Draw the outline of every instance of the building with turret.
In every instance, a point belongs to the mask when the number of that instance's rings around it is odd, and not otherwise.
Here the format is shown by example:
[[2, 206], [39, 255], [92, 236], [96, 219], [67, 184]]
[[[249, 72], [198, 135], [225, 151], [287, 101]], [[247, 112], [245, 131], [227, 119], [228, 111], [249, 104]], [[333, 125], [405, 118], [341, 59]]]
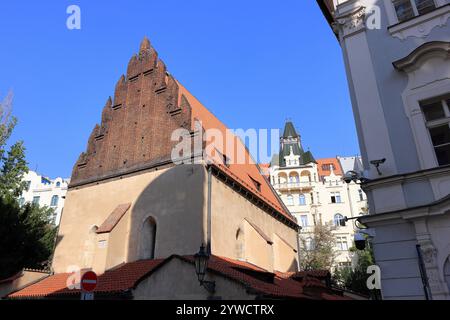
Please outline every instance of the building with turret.
[[343, 179], [345, 172], [352, 170], [361, 170], [362, 166], [360, 157], [341, 157], [321, 159], [315, 159], [311, 151], [304, 151], [302, 144], [301, 137], [297, 132], [293, 123], [289, 121], [286, 125], [280, 141], [280, 154], [274, 157], [270, 166], [270, 179], [273, 186], [289, 210], [296, 218], [302, 228], [300, 234], [301, 239], [300, 244], [305, 246], [304, 250], [314, 250], [314, 226], [321, 224], [329, 225], [335, 237], [336, 244], [335, 249], [336, 256], [335, 267], [351, 267], [354, 263], [353, 255], [349, 249], [353, 246], [353, 236], [356, 228], [351, 220], [346, 222], [345, 217], [351, 218], [366, 214], [368, 210], [366, 197], [359, 185], [353, 182], [349, 184], [345, 183]]
[[[236, 147], [244, 151], [246, 163], [236, 161], [234, 151], [219, 143], [208, 146], [220, 157], [203, 157], [206, 145], [200, 142], [200, 155], [190, 150], [173, 155], [180, 138], [175, 132], [184, 132], [183, 140], [188, 144], [210, 129], [225, 134], [228, 128], [218, 119], [169, 73], [148, 39], [144, 39], [138, 54], [133, 56], [129, 62], [126, 74], [119, 78], [112, 98], [108, 98], [102, 112], [101, 121], [93, 130], [85, 151], [80, 156], [74, 167], [61, 221], [50, 274], [35, 274], [34, 283], [17, 289], [7, 297], [14, 299], [43, 298], [79, 298], [80, 279], [76, 276], [90, 269], [99, 275], [98, 286], [94, 292], [95, 298], [112, 299], [254, 299], [269, 298], [310, 299], [339, 299], [345, 297], [324, 283], [329, 283], [327, 271], [316, 276], [298, 272], [297, 220], [292, 216], [239, 139], [231, 135]], [[208, 258], [207, 269], [197, 270], [194, 263], [198, 256]], [[11, 278], [9, 283], [17, 283], [17, 278]], [[183, 164], [176, 164], [182, 158]]]

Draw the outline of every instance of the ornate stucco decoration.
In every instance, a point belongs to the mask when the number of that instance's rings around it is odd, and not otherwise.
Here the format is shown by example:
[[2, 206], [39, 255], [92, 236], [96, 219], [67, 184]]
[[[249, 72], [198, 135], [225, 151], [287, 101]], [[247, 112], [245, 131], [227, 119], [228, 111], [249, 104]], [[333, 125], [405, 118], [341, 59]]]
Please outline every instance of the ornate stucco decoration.
[[420, 38], [424, 38], [428, 36], [433, 29], [446, 26], [450, 17], [450, 4], [445, 6], [427, 14], [405, 22], [389, 27], [389, 31], [392, 36], [401, 40], [404, 40], [410, 37]]
[[393, 65], [397, 70], [405, 72], [408, 74], [409, 80], [408, 88], [411, 90], [436, 82], [447, 79], [450, 79], [450, 42], [436, 41], [425, 43], [417, 48], [407, 56], [394, 62]]
[[361, 5], [360, 6], [354, 7], [351, 11], [347, 11], [336, 15], [335, 17], [335, 21], [332, 25], [334, 32], [338, 33], [342, 32], [342, 37], [347, 37], [361, 31], [365, 30], [366, 7]]

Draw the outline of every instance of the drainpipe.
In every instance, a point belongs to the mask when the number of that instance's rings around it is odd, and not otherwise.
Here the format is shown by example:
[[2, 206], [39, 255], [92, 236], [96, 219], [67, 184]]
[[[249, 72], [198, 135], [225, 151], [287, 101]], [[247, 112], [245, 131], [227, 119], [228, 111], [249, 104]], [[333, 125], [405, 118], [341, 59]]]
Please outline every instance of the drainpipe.
[[211, 202], [212, 195], [212, 168], [213, 167], [209, 166], [208, 171], [208, 187], [207, 193], [208, 191], [207, 200], [207, 242], [206, 249], [208, 254], [211, 254], [211, 224], [212, 216], [211, 218], [212, 212], [211, 213], [212, 201]]
[[297, 263], [297, 270], [301, 272], [300, 267], [301, 251], [301, 247], [300, 236], [302, 228], [300, 225], [297, 232], [297, 256], [298, 254]]
[[422, 281], [425, 298], [427, 300], [432, 300], [432, 299], [429, 286], [428, 279], [424, 262], [420, 245], [416, 245], [417, 255], [418, 253], [419, 267], [420, 273]]

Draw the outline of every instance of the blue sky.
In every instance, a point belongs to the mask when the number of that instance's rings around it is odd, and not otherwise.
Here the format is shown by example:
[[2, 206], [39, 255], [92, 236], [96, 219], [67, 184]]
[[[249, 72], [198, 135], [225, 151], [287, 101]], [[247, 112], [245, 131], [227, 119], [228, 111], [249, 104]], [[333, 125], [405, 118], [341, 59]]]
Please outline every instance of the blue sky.
[[[301, 133], [304, 147], [309, 148], [317, 158], [341, 155], [356, 155], [359, 151], [340, 48], [315, 2], [311, 0], [256, 1], [216, 0], [167, 0], [61, 1], [2, 1], [0, 5], [0, 98], [4, 97], [11, 88], [14, 92], [14, 113], [20, 120], [12, 140], [25, 140], [30, 168], [51, 177], [70, 176], [73, 164], [84, 149], [94, 124], [99, 122], [102, 108], [108, 96], [113, 95], [115, 83], [126, 69], [129, 58], [137, 51], [144, 34], [148, 37], [171, 73], [230, 128], [282, 128], [287, 117], [293, 120]], [[81, 30], [67, 30], [66, 25], [66, 8], [73, 4], [81, 7]]]

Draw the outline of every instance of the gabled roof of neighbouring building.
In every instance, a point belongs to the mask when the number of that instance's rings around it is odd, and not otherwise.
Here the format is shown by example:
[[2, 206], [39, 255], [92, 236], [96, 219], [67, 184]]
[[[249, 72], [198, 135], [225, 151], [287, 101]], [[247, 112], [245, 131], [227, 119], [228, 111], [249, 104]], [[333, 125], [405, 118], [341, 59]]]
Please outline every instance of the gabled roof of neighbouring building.
[[[313, 273], [300, 277], [295, 273], [270, 272], [247, 262], [216, 256], [211, 256], [208, 266], [210, 272], [236, 282], [251, 290], [252, 293], [263, 298], [301, 299], [308, 300], [349, 300], [339, 292], [328, 287], [321, 282], [319, 278], [315, 278]], [[178, 259], [186, 263], [193, 264], [194, 260], [193, 256], [182, 256], [174, 255], [166, 259], [152, 260], [143, 260], [124, 264], [108, 271], [98, 277], [98, 284], [93, 294], [112, 297], [134, 290], [140, 283], [173, 259]], [[71, 290], [67, 288], [67, 281], [72, 274], [62, 273], [50, 276], [17, 292], [11, 294], [6, 298], [13, 299], [27, 299], [62, 298], [80, 294], [80, 290]], [[192, 276], [196, 277], [194, 271]]]

